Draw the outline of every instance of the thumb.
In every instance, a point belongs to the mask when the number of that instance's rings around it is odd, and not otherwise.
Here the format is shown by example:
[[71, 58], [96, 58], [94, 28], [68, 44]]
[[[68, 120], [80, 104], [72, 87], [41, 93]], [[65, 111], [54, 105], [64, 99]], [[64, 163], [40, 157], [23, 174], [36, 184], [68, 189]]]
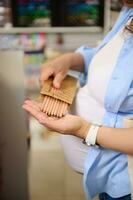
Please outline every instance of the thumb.
[[66, 76], [61, 73], [58, 73], [54, 78], [53, 82], [53, 86], [58, 89], [59, 89], [62, 81], [65, 77]]

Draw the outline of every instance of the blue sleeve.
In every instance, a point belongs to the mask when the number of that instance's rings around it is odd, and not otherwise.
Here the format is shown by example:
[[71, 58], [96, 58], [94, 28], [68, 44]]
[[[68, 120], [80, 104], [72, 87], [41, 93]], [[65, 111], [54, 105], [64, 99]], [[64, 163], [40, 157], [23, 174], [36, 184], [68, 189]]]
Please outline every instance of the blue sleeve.
[[79, 78], [80, 84], [81, 86], [85, 85], [87, 79], [88, 69], [90, 63], [95, 53], [95, 48], [91, 48], [87, 46], [82, 46], [76, 50], [76, 53], [80, 53], [83, 57], [84, 61], [84, 72], [80, 74]]

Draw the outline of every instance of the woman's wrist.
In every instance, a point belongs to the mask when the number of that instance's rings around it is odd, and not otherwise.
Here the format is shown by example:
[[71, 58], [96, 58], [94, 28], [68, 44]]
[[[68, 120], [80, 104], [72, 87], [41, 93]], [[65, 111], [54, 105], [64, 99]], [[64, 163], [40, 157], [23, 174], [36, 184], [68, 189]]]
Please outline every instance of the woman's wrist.
[[[112, 143], [115, 143], [116, 142], [117, 144], [116, 136], [115, 138], [116, 134], [115, 132], [117, 129], [117, 131], [120, 129], [114, 128], [103, 126], [101, 128], [100, 126], [99, 132], [98, 132], [96, 140], [97, 144], [98, 144], [103, 147], [106, 148], [111, 148]], [[112, 138], [114, 141], [112, 142]]]
[[63, 61], [66, 66], [70, 69], [71, 68], [73, 64], [73, 58], [74, 60], [73, 56], [74, 58], [74, 53], [67, 53], [63, 55], [62, 54], [61, 60], [63, 57]]
[[77, 53], [73, 52], [75, 53], [70, 53], [66, 55], [69, 57], [66, 57], [70, 59], [68, 59], [69, 63], [69, 67], [70, 65], [69, 69], [75, 70], [81, 72], [83, 72], [84, 67], [84, 63], [83, 56], [81, 54]]
[[96, 142], [97, 144], [101, 144], [102, 142], [101, 141], [103, 140], [102, 135], [103, 137], [102, 133], [102, 129], [105, 127], [101, 127], [97, 135]]
[[85, 139], [87, 135], [91, 125], [91, 123], [87, 122], [87, 121], [82, 119], [81, 125], [80, 129], [75, 132], [74, 135], [82, 139]]

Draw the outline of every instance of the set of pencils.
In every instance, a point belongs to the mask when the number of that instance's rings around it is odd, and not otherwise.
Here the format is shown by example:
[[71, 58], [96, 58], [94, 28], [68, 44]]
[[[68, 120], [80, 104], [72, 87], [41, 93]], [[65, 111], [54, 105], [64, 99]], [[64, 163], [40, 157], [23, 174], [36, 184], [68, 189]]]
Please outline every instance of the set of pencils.
[[68, 108], [68, 103], [62, 101], [46, 95], [44, 97], [43, 103], [42, 101], [41, 111], [45, 113], [49, 116], [59, 117], [63, 117], [66, 113]]
[[77, 79], [69, 75], [68, 74], [62, 82], [60, 89], [57, 89], [53, 87], [53, 78], [50, 77], [44, 84], [40, 92], [41, 96], [41, 103], [42, 101], [41, 111], [45, 113], [49, 116], [57, 117], [60, 118], [64, 116], [67, 112], [68, 111], [68, 107], [72, 104], [76, 91], [77, 85]]

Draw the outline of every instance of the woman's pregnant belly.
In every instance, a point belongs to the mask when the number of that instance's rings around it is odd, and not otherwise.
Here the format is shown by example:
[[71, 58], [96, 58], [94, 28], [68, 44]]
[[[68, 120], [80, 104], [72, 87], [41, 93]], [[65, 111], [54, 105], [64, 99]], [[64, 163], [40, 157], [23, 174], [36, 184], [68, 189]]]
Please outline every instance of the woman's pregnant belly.
[[[87, 87], [86, 86], [78, 90], [78, 92], [72, 109], [72, 114], [74, 114], [80, 116], [89, 122], [97, 123], [101, 123], [101, 120], [104, 114], [104, 109], [96, 100], [91, 97]], [[81, 139], [74, 136], [68, 135], [61, 135], [61, 142], [64, 152], [66, 159], [71, 167], [76, 171], [83, 173], [84, 169], [84, 164], [87, 153], [89, 151], [89, 147], [84, 144], [83, 144]]]

